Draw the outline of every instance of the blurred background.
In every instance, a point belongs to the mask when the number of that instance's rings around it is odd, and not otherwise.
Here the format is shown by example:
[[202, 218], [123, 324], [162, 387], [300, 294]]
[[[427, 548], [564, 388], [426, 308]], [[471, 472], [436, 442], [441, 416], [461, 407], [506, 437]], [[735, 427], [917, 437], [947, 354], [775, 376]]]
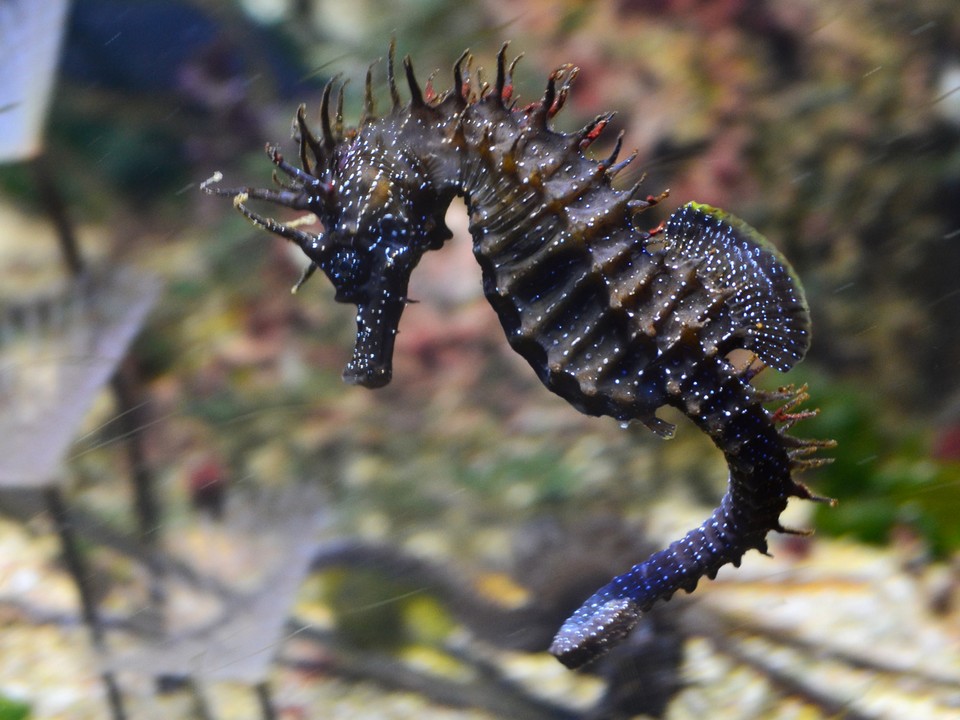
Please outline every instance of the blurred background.
[[[80, 0], [44, 3], [0, 0], [0, 528], [0, 718], [668, 718], [960, 718], [960, 106], [960, 15], [955, 0], [825, 2], [821, 0], [485, 0], [469, 3], [440, 0]], [[314, 119], [324, 82], [342, 73], [348, 123], [360, 116], [364, 72], [393, 38], [439, 92], [451, 86], [451, 65], [465, 48], [490, 69], [503, 40], [522, 58], [514, 82], [521, 104], [537, 100], [552, 69], [573, 62], [581, 72], [556, 128], [572, 132], [606, 110], [618, 113], [595, 150], [605, 157], [620, 130], [640, 155], [622, 179], [671, 196], [647, 216], [651, 228], [688, 199], [722, 207], [746, 219], [783, 250], [804, 282], [814, 318], [814, 345], [805, 362], [786, 377], [764, 372], [760, 385], [805, 384], [820, 415], [797, 426], [797, 435], [837, 439], [833, 464], [803, 478], [838, 506], [791, 505], [784, 524], [817, 529], [813, 537], [771, 536], [771, 559], [752, 552], [743, 565], [650, 613], [624, 646], [584, 672], [570, 673], [543, 651], [563, 618], [602, 583], [704, 519], [724, 490], [726, 466], [707, 438], [680, 418], [676, 438], [664, 443], [645, 429], [582, 416], [545, 390], [507, 344], [482, 291], [462, 205], [455, 203], [446, 221], [456, 237], [417, 268], [397, 343], [393, 383], [376, 392], [341, 384], [354, 333], [352, 306], [336, 305], [323, 278], [289, 293], [305, 261], [281, 240], [253, 228], [223, 199], [201, 194], [199, 183], [221, 170], [227, 185], [269, 186], [268, 141], [292, 154], [291, 119], [301, 101]], [[381, 108], [388, 105], [382, 61], [373, 70]]]

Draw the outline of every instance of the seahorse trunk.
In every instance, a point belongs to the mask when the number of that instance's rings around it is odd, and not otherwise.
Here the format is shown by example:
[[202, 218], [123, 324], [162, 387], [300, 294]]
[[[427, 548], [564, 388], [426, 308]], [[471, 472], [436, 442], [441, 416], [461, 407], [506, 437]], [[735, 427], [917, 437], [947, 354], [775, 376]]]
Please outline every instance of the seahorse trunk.
[[693, 590], [702, 576], [713, 578], [723, 564], [737, 564], [748, 549], [766, 550], [766, 533], [782, 529], [779, 518], [790, 496], [811, 497], [792, 477], [793, 450], [817, 445], [784, 436], [745, 373], [738, 373], [724, 357], [734, 348], [751, 349], [764, 363], [785, 370], [802, 357], [809, 343], [809, 316], [801, 287], [783, 257], [744, 222], [707, 206], [691, 204], [674, 213], [660, 237], [638, 229], [632, 220], [631, 192], [613, 189], [603, 167], [584, 158], [569, 135], [529, 132], [550, 105], [546, 100], [521, 122], [493, 101], [469, 107], [462, 125], [463, 165], [461, 187], [470, 210], [474, 252], [483, 269], [485, 294], [497, 312], [511, 346], [527, 360], [545, 385], [584, 413], [639, 420], [664, 437], [674, 428], [654, 415], [665, 403], [679, 408], [713, 439], [728, 461], [730, 474], [728, 491], [707, 522], [601, 589], [564, 624], [550, 650], [571, 668], [593, 659], [621, 639], [656, 601], [670, 598], [678, 589]]

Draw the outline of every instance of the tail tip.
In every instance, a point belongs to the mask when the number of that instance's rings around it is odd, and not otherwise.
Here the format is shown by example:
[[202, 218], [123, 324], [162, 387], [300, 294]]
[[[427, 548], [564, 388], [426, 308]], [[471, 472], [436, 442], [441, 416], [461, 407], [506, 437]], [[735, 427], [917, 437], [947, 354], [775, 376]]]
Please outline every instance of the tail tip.
[[600, 599], [595, 597], [589, 600], [567, 619], [557, 633], [549, 649], [550, 653], [569, 669], [579, 668], [595, 660], [607, 652], [631, 631], [640, 619], [640, 611], [636, 604], [627, 598]]

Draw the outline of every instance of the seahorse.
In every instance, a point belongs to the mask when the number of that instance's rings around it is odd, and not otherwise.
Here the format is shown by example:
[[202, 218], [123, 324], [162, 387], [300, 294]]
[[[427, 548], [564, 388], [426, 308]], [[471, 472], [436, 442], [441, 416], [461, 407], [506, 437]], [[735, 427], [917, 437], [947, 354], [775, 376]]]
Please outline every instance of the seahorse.
[[[654, 229], [642, 229], [638, 215], [667, 196], [642, 195], [639, 183], [619, 190], [612, 181], [637, 155], [618, 161], [622, 132], [610, 156], [596, 161], [586, 152], [612, 118], [602, 114], [577, 133], [557, 132], [549, 122], [563, 107], [578, 69], [566, 64], [550, 74], [540, 101], [521, 106], [514, 97], [512, 77], [518, 58], [506, 63], [506, 43], [499, 52], [492, 86], [470, 71], [472, 56], [466, 51], [453, 66], [453, 87], [442, 95], [417, 81], [409, 56], [402, 61], [411, 99], [401, 102], [392, 43], [386, 67], [391, 109], [378, 117], [369, 66], [366, 76], [363, 113], [356, 128], [343, 127], [344, 83], [335, 78], [324, 87], [319, 109], [320, 135], [310, 130], [302, 104], [293, 122], [300, 167], [288, 163], [277, 148], [267, 145], [268, 156], [287, 178], [275, 188], [221, 188], [219, 173], [203, 185], [204, 191], [234, 197], [235, 207], [256, 225], [296, 243], [310, 261], [295, 291], [319, 268], [334, 285], [336, 301], [357, 305], [355, 348], [342, 376], [346, 382], [375, 389], [390, 382], [394, 344], [412, 270], [426, 251], [438, 249], [452, 236], [443, 219], [454, 196], [465, 198], [474, 253], [482, 269], [484, 294], [497, 312], [510, 346], [526, 359], [543, 384], [583, 413], [642, 423], [660, 436], [671, 436], [675, 428], [655, 415], [662, 405], [677, 407], [721, 449], [729, 466], [728, 489], [713, 514], [699, 527], [597, 590], [561, 627], [549, 650], [571, 669], [596, 658], [623, 638], [655, 602], [670, 598], [678, 589], [693, 591], [702, 576], [713, 578], [725, 564], [737, 565], [749, 549], [766, 552], [768, 531], [790, 532], [778, 520], [790, 497], [820, 500], [793, 475], [826, 461], [810, 455], [832, 442], [792, 437], [785, 430], [813, 412], [797, 410], [806, 388], [759, 392], [750, 382], [766, 365], [785, 372], [805, 356], [810, 340], [810, 316], [802, 285], [786, 259], [745, 221], [707, 205], [689, 202]], [[253, 198], [312, 213], [324, 229], [317, 234], [257, 213], [247, 205]], [[735, 367], [728, 355], [737, 348], [752, 352], [753, 362]], [[773, 413], [763, 406], [775, 400], [785, 404]]]

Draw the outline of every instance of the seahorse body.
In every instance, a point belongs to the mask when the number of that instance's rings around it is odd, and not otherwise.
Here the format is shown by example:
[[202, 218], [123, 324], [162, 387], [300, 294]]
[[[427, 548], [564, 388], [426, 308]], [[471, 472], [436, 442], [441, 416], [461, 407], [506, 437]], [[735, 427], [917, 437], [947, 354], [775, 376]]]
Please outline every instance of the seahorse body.
[[[387, 68], [393, 109], [377, 118], [368, 71], [364, 115], [357, 129], [343, 130], [341, 87], [333, 124], [329, 112], [332, 82], [321, 101], [321, 137], [309, 131], [302, 106], [296, 120], [302, 170], [289, 165], [275, 149], [267, 150], [292, 181], [281, 189], [205, 189], [235, 196], [235, 204], [252, 221], [297, 243], [311, 260], [306, 276], [319, 267], [333, 283], [338, 301], [357, 304], [357, 340], [344, 380], [374, 388], [390, 382], [394, 335], [404, 307], [409, 276], [424, 252], [438, 248], [451, 236], [442, 219], [454, 195], [466, 198], [475, 253], [483, 271], [485, 294], [497, 312], [511, 346], [527, 360], [544, 384], [586, 414], [641, 421], [658, 434], [668, 437], [674, 428], [654, 415], [663, 404], [681, 409], [725, 454], [730, 470], [728, 491], [706, 523], [598, 590], [562, 627], [550, 650], [570, 668], [588, 662], [624, 636], [653, 603], [681, 589], [692, 591], [701, 576], [714, 577], [721, 565], [738, 562], [747, 549], [766, 550], [766, 533], [783, 529], [778, 519], [789, 497], [813, 497], [792, 473], [820, 462], [804, 457], [828, 442], [796, 439], [783, 431], [804, 413], [793, 413], [803, 392], [759, 393], [749, 384], [761, 364], [737, 371], [725, 358], [735, 348], [749, 349], [765, 364], [785, 371], [804, 356], [810, 342], [809, 315], [802, 288], [786, 260], [746, 223], [708, 206], [690, 203], [673, 214], [662, 230], [648, 232], [635, 225], [634, 215], [660, 200], [613, 187], [612, 179], [632, 158], [615, 165], [617, 153], [599, 162], [583, 154], [610, 118], [602, 115], [577, 134], [556, 133], [548, 122], [561, 108], [577, 70], [566, 65], [551, 75], [542, 101], [518, 109], [511, 103], [513, 65], [505, 65], [504, 47], [498, 56], [496, 84], [473, 89], [464, 54], [454, 68], [454, 88], [440, 99], [420, 89], [408, 58], [403, 61], [412, 99], [402, 106], [396, 87], [392, 47]], [[325, 233], [312, 234], [254, 213], [245, 205], [249, 196], [316, 213]], [[762, 404], [777, 398], [787, 402], [778, 413], [769, 413]]]

